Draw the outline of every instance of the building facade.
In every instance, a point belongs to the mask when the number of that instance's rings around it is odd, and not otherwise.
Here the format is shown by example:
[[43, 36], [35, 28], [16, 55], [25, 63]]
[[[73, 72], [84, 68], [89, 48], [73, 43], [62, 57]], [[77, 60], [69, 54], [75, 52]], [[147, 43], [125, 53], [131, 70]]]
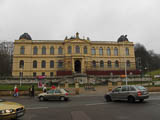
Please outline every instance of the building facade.
[[116, 41], [91, 41], [89, 38], [85, 39], [81, 39], [78, 32], [75, 37], [66, 38], [63, 40], [32, 40], [29, 34], [25, 33], [20, 36], [19, 40], [15, 40], [14, 45], [13, 65], [13, 69], [12, 76], [28, 76], [32, 77], [41, 76], [52, 77], [57, 76], [72, 75], [78, 73], [78, 74], [97, 75], [120, 75], [124, 74], [125, 69], [127, 70], [127, 74], [136, 74], [135, 56], [134, 51], [134, 46], [133, 42], [129, 42], [126, 36], [122, 36]]

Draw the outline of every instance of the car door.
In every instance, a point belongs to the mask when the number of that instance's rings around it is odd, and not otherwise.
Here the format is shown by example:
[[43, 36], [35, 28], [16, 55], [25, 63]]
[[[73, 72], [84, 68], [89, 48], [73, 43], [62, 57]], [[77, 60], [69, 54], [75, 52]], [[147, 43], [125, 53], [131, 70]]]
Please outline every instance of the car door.
[[54, 92], [54, 99], [57, 100], [60, 98], [61, 94], [61, 93], [60, 89], [56, 89]]
[[48, 91], [47, 92], [47, 93], [45, 97], [47, 98], [45, 99], [52, 99], [54, 91], [55, 90], [50, 90]]
[[129, 86], [125, 86], [127, 85], [123, 86], [122, 87], [122, 88], [120, 92], [119, 93], [119, 98], [122, 100], [128, 99], [127, 98], [129, 94]]
[[111, 96], [112, 100], [119, 100], [119, 92], [121, 91], [121, 87], [117, 87], [112, 91]]

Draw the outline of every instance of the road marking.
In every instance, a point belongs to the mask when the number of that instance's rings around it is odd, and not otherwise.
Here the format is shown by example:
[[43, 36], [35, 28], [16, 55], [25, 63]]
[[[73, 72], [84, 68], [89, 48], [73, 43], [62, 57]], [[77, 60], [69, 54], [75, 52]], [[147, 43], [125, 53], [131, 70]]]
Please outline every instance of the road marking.
[[28, 110], [34, 109], [32, 110], [37, 109], [47, 109], [49, 107], [35, 107], [33, 108], [25, 108]]
[[86, 104], [86, 106], [97, 105], [108, 104], [106, 103], [95, 103], [91, 104]]
[[160, 98], [148, 98], [150, 99], [145, 99], [148, 100], [160, 100]]

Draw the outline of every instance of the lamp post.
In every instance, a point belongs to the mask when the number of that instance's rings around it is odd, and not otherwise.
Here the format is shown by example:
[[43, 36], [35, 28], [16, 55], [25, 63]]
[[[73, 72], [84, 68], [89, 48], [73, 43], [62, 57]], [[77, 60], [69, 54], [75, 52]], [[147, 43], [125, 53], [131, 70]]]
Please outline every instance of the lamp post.
[[126, 60], [126, 53], [124, 44], [124, 40], [123, 42], [124, 54], [124, 61], [125, 67], [124, 65], [125, 69], [125, 77], [126, 85], [128, 85], [127, 75], [127, 71]]

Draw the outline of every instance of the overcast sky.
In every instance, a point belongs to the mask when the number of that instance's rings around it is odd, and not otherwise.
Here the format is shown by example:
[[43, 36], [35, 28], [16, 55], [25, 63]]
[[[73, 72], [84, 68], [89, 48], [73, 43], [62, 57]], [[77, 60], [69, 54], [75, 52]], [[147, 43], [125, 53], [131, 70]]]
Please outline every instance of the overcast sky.
[[13, 41], [20, 38], [18, 37], [25, 32], [29, 33], [33, 40], [63, 40], [66, 36], [70, 37], [79, 31], [81, 39], [84, 36], [89, 38], [94, 41], [116, 41], [120, 35], [127, 34], [129, 41], [136, 43], [140, 43], [144, 45], [148, 50], [154, 50], [155, 53], [160, 53], [160, 18], [160, 0], [0, 0], [0, 41]]

